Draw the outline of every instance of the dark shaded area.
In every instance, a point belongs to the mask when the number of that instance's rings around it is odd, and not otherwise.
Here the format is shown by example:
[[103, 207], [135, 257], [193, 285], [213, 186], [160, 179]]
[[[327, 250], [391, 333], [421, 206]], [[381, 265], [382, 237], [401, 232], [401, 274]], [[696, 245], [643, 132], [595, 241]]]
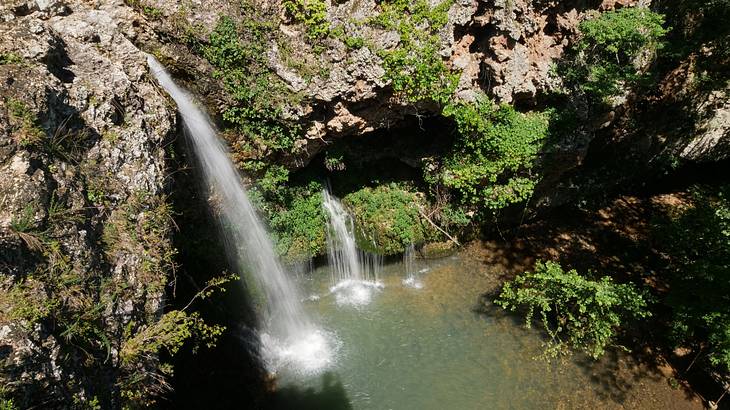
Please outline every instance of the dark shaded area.
[[350, 410], [353, 408], [347, 396], [347, 394], [338, 376], [334, 373], [330, 372], [326, 372], [321, 377], [321, 388], [317, 390], [313, 388], [301, 388], [294, 386], [287, 386], [277, 390], [270, 398], [265, 407], [268, 410], [287, 410], [291, 409], [306, 410]]
[[[626, 402], [628, 397], [641, 394], [642, 380], [666, 380], [673, 388], [682, 390], [688, 398], [699, 397], [705, 400], [717, 400], [723, 389], [711, 376], [707, 368], [697, 364], [688, 369], [696, 354], [679, 355], [666, 343], [671, 311], [664, 301], [671, 290], [662, 240], [656, 233], [656, 229], [669, 210], [686, 200], [686, 186], [698, 180], [687, 179], [666, 181], [665, 186], [681, 186], [682, 190], [649, 193], [639, 196], [623, 196], [613, 199], [596, 200], [583, 206], [572, 205], [556, 208], [542, 220], [504, 231], [504, 238], [483, 243], [489, 256], [484, 263], [505, 265], [509, 269], [499, 274], [498, 281], [510, 280], [519, 273], [532, 270], [535, 259], [559, 261], [565, 269], [574, 269], [583, 274], [591, 272], [598, 276], [610, 276], [621, 282], [633, 282], [647, 286], [654, 296], [653, 317], [638, 323], [631, 323], [626, 326], [628, 330], [618, 342], [632, 349], [629, 355], [620, 354], [617, 350], [610, 350], [606, 357], [598, 362], [578, 354], [580, 367], [589, 374], [603, 397], [620, 404]], [[492, 302], [498, 296], [500, 288], [486, 291], [480, 306], [475, 311], [489, 316], [504, 315]], [[523, 316], [514, 315], [515, 321], [521, 325]], [[729, 404], [721, 402], [720, 408], [728, 408]]]
[[438, 158], [452, 146], [455, 136], [452, 122], [440, 116], [408, 116], [395, 127], [375, 131], [356, 137], [349, 137], [338, 140], [327, 147], [312, 160], [308, 166], [292, 175], [292, 184], [303, 183], [313, 180], [324, 180], [329, 182], [335, 195], [342, 197], [361, 188], [394, 182], [414, 185], [424, 192], [429, 191], [423, 179], [422, 169], [429, 157]]
[[[72, 83], [76, 75], [67, 67], [72, 66], [73, 62], [68, 55], [66, 50], [66, 46], [62, 39], [56, 37], [52, 37], [50, 43], [50, 48], [42, 62], [46, 64], [47, 70], [62, 82], [65, 83]], [[98, 35], [95, 42], [100, 42]]]
[[[256, 339], [249, 329], [255, 325], [255, 315], [242, 281], [234, 281], [226, 284], [226, 292], [195, 303], [192, 307], [206, 322], [225, 326], [226, 330], [214, 348], [201, 348], [194, 354], [189, 347], [182, 349], [172, 360], [175, 370], [172, 382], [173, 391], [162, 407], [178, 409], [188, 408], [193, 409], [261, 408], [268, 387], [263, 366], [256, 357], [257, 346], [252, 341]], [[197, 164], [186, 148], [184, 138], [180, 136], [176, 142], [179, 166], [174, 176], [173, 194], [171, 198], [176, 216], [175, 220], [178, 230], [175, 235], [174, 245], [179, 250], [177, 280], [171, 289], [173, 297], [172, 308], [182, 308], [211, 278], [221, 276], [226, 272], [240, 273], [229, 264], [216, 221], [211, 213], [199, 179], [200, 175], [194, 168]]]
[[672, 184], [678, 185], [675, 179], [688, 181], [701, 175], [715, 180], [728, 170], [727, 155], [730, 151], [727, 135], [722, 136], [718, 145], [705, 151], [694, 149], [692, 155], [700, 154], [697, 160], [685, 161], [678, 156], [687, 144], [703, 132], [704, 123], [724, 102], [724, 98], [710, 98], [712, 94], [725, 88], [730, 72], [730, 25], [726, 24], [730, 16], [730, 2], [715, 0], [664, 0], [652, 2], [652, 9], [667, 16], [665, 27], [671, 27], [664, 48], [659, 50], [656, 61], [650, 68], [649, 79], [629, 95], [627, 103], [610, 111], [591, 115], [592, 121], [611, 122], [611, 126], [596, 130], [586, 156], [581, 165], [563, 177], [581, 190], [571, 195], [587, 198], [594, 196], [606, 198], [622, 193], [656, 191], [655, 186], [660, 185], [662, 189]]

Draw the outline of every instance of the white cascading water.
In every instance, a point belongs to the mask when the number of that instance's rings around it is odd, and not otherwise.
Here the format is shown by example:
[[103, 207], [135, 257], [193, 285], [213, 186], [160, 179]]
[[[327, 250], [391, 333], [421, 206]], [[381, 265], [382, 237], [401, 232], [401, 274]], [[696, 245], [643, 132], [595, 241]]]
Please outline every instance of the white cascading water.
[[333, 341], [330, 335], [314, 326], [304, 311], [297, 288], [285, 272], [276, 255], [271, 241], [243, 187], [242, 181], [219, 138], [207, 114], [196, 105], [193, 98], [185, 91], [178, 87], [163, 66], [153, 56], [148, 56], [148, 63], [154, 76], [176, 103], [184, 124], [186, 134], [190, 141], [203, 172], [206, 185], [215, 205], [216, 213], [224, 230], [223, 236], [227, 251], [238, 268], [249, 272], [256, 278], [257, 286], [265, 295], [265, 317], [259, 333], [262, 346], [262, 354], [269, 370], [274, 372], [283, 367], [292, 368], [295, 372], [312, 373], [327, 367], [334, 360]]
[[405, 250], [403, 256], [403, 263], [406, 273], [406, 278], [402, 280], [403, 285], [414, 288], [419, 289], [423, 287], [423, 286], [418, 276], [419, 273], [416, 269], [415, 256], [416, 253], [414, 244], [410, 244]]
[[352, 217], [345, 209], [337, 198], [330, 194], [328, 190], [323, 190], [323, 206], [328, 216], [327, 235], [327, 247], [329, 264], [331, 269], [332, 286], [329, 290], [336, 295], [336, 299], [339, 304], [356, 305], [364, 305], [370, 302], [373, 292], [383, 287], [382, 283], [377, 279], [382, 267], [383, 261], [381, 256], [363, 252], [357, 248], [354, 232], [354, 225]]

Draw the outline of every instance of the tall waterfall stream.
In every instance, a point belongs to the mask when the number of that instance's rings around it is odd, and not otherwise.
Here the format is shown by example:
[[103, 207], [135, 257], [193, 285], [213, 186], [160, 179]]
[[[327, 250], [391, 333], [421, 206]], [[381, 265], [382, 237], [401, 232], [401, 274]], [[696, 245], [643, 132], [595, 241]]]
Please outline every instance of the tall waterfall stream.
[[155, 77], [175, 102], [184, 124], [185, 133], [191, 144], [200, 166], [213, 210], [220, 222], [223, 240], [227, 251], [237, 268], [254, 278], [255, 283], [248, 283], [264, 295], [264, 311], [259, 333], [264, 359], [271, 371], [291, 366], [303, 372], [315, 372], [328, 366], [334, 359], [333, 340], [327, 333], [317, 328], [304, 311], [298, 289], [277, 258], [270, 238], [247, 195], [240, 177], [236, 170], [209, 117], [186, 91], [177, 86], [163, 66], [150, 55], [148, 63]]

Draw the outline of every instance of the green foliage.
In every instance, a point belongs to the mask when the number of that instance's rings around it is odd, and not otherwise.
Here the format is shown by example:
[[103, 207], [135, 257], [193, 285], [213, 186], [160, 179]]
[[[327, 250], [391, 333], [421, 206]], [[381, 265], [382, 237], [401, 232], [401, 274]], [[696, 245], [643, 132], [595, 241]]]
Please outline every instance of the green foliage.
[[30, 110], [26, 104], [19, 100], [10, 98], [5, 101], [10, 127], [10, 132], [14, 139], [20, 146], [27, 147], [38, 145], [42, 142], [45, 136], [45, 132], [41, 128], [35, 114]]
[[330, 30], [330, 26], [327, 20], [327, 4], [325, 0], [282, 0], [282, 6], [285, 11], [295, 22], [304, 24], [307, 30], [307, 35], [310, 40], [320, 39], [327, 36]]
[[369, 22], [378, 27], [397, 31], [401, 40], [395, 49], [379, 51], [385, 72], [384, 78], [390, 81], [395, 92], [403, 96], [407, 101], [414, 102], [428, 100], [443, 104], [450, 100], [458, 82], [458, 74], [453, 74], [445, 64], [439, 53], [440, 41], [438, 32], [448, 21], [448, 10], [453, 3], [453, 0], [445, 0], [432, 8], [426, 0], [394, 0], [381, 2], [381, 12]]
[[167, 239], [170, 233], [172, 217], [170, 204], [162, 197], [150, 197], [146, 192], [135, 192], [128, 201], [112, 211], [104, 226], [102, 241], [107, 257], [113, 259], [128, 254], [139, 255], [142, 259], [141, 270], [137, 273], [140, 286], [151, 292], [161, 291], [165, 285], [165, 277], [158, 273], [173, 269], [175, 264], [174, 260], [176, 252]]
[[578, 274], [575, 270], [565, 272], [558, 263], [537, 261], [534, 272], [527, 272], [504, 284], [503, 288], [496, 303], [510, 311], [525, 311], [525, 324], [529, 328], [537, 318], [550, 338], [546, 344], [545, 357], [554, 357], [568, 353], [570, 349], [581, 350], [597, 360], [613, 342], [618, 331], [627, 320], [648, 317], [647, 303], [644, 295], [631, 284], [617, 284], [608, 277], [603, 277], [595, 280]]
[[162, 18], [162, 11], [155, 7], [145, 4], [144, 0], [125, 0], [126, 4], [132, 7], [141, 12], [150, 19], [155, 20]]
[[726, 187], [718, 191], [696, 188], [693, 193], [694, 199], [690, 207], [678, 212], [668, 221], [656, 225], [655, 233], [664, 253], [669, 257], [668, 273], [670, 280], [670, 290], [665, 302], [671, 307], [674, 314], [672, 325], [672, 339], [675, 344], [682, 344], [702, 348], [707, 352], [711, 363], [724, 371], [730, 371], [730, 188]]
[[267, 65], [268, 37], [275, 27], [272, 23], [250, 11], [239, 25], [232, 18], [223, 16], [209, 36], [209, 43], [203, 47], [203, 55], [216, 69], [213, 75], [221, 80], [233, 103], [223, 107], [222, 111], [223, 119], [231, 126], [247, 141], [247, 145], [241, 148], [255, 149], [260, 152], [283, 151], [290, 151], [301, 130], [297, 125], [283, 119], [281, 107], [289, 93], [269, 70]]
[[447, 204], [438, 211], [438, 219], [441, 228], [447, 230], [456, 229], [457, 231], [465, 227], [471, 223], [471, 217], [460, 207], [455, 207], [450, 204]]
[[605, 99], [620, 94], [623, 88], [637, 84], [646, 77], [640, 70], [647, 60], [651, 59], [663, 45], [662, 39], [668, 31], [663, 26], [665, 17], [645, 8], [633, 7], [602, 13], [596, 18], [583, 21], [580, 26], [581, 37], [576, 46], [577, 57], [568, 67], [565, 77], [584, 91], [601, 99]]
[[326, 155], [324, 161], [325, 168], [329, 171], [345, 171], [346, 167], [345, 161], [343, 153], [335, 150], [326, 152]]
[[303, 260], [324, 253], [325, 249], [325, 218], [322, 206], [322, 188], [321, 184], [313, 182], [303, 188], [296, 187], [288, 190], [286, 204], [272, 216], [270, 223], [276, 234], [278, 252], [290, 261]]
[[57, 306], [57, 301], [48, 299], [44, 292], [43, 284], [32, 276], [17, 282], [9, 291], [0, 297], [3, 306], [7, 306], [10, 308], [1, 313], [2, 319], [7, 322], [15, 323], [28, 329], [31, 329], [33, 325], [49, 315]]
[[413, 192], [396, 184], [388, 184], [371, 188], [367, 187], [343, 197], [343, 204], [347, 206], [352, 213], [357, 225], [361, 230], [360, 246], [367, 249], [376, 246], [371, 250], [382, 254], [391, 255], [403, 252], [408, 245], [422, 242], [437, 235], [430, 226], [422, 220], [419, 208], [425, 206], [425, 200]]
[[53, 134], [49, 135], [44, 141], [43, 147], [46, 152], [53, 157], [72, 163], [77, 163], [81, 160], [84, 148], [90, 137], [90, 134], [87, 128], [78, 129], [74, 129], [68, 126], [70, 116], [66, 121], [62, 122], [56, 129]]
[[0, 65], [13, 64], [18, 64], [22, 62], [23, 61], [22, 57], [15, 53], [10, 52], [8, 53], [0, 53]]
[[[125, 339], [120, 354], [123, 365], [135, 364], [142, 356], [158, 355], [163, 350], [175, 355], [187, 340], [192, 340], [197, 344], [202, 343], [209, 347], [213, 346], [217, 338], [223, 331], [222, 327], [216, 325], [212, 326], [205, 324], [197, 312], [190, 314], [176, 309], [165, 313], [158, 321], [143, 327], [135, 333], [129, 333], [125, 335]], [[135, 328], [135, 324], [132, 320], [127, 327], [128, 331]]]
[[546, 114], [532, 113], [526, 114], [518, 113], [509, 105], [496, 106], [485, 98], [476, 104], [456, 103], [447, 105], [442, 114], [455, 120], [458, 133], [458, 138], [451, 152], [446, 155], [440, 167], [435, 170], [427, 169], [425, 178], [433, 184], [439, 184], [457, 192], [464, 204], [478, 208], [484, 208], [494, 211], [529, 198], [537, 182], [537, 177], [532, 171], [536, 158], [547, 138], [548, 118]]
[[345, 38], [344, 42], [347, 47], [351, 49], [358, 49], [362, 48], [365, 44], [365, 40], [361, 37], [358, 37], [350, 36]]
[[266, 199], [276, 202], [280, 202], [284, 200], [286, 186], [285, 185], [289, 179], [289, 170], [282, 166], [273, 164], [266, 168], [263, 176], [256, 181], [256, 187], [259, 189]]
[[15, 410], [19, 409], [15, 406], [13, 399], [8, 399], [0, 398], [0, 410]]
[[53, 133], [46, 133], [41, 126], [36, 114], [21, 100], [10, 98], [5, 101], [7, 109], [11, 134], [17, 143], [23, 147], [40, 149], [51, 156], [69, 162], [78, 163], [84, 147], [90, 136], [87, 128], [75, 129], [69, 125], [73, 117], [68, 117], [57, 127]]
[[10, 228], [13, 232], [18, 233], [27, 233], [32, 231], [35, 227], [35, 220], [36, 206], [31, 203], [26, 205], [21, 215], [14, 216], [10, 222]]

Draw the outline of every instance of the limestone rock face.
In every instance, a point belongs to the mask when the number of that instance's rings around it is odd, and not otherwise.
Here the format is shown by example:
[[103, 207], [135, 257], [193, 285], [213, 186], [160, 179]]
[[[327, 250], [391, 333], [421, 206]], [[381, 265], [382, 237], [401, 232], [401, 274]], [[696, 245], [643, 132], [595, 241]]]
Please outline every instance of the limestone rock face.
[[[72, 404], [74, 399], [89, 399], [101, 384], [107, 389], [114, 385], [114, 372], [119, 370], [118, 341], [109, 340], [108, 362], [91, 366], [69, 349], [56, 324], [44, 321], [30, 323], [17, 317], [12, 304], [19, 302], [7, 293], [16, 282], [35, 283], [38, 300], [43, 300], [44, 284], [28, 278], [47, 266], [42, 260], [58, 258], [71, 273], [84, 280], [126, 284], [113, 306], [107, 305], [100, 318], [107, 329], [123, 329], [133, 317], [143, 321], [156, 317], [162, 308], [164, 286], [154, 290], [142, 281], [145, 259], [142, 248], [119, 246], [110, 248], [103, 237], [114, 216], [123, 214], [132, 220], [140, 220], [165, 192], [166, 164], [164, 146], [176, 130], [175, 110], [150, 78], [145, 55], [129, 40], [137, 35], [134, 22], [140, 17], [121, 0], [87, 1], [38, 0], [32, 1], [7, 1], [0, 4], [0, 53], [6, 61], [0, 67], [0, 279], [0, 359], [5, 362], [1, 383], [19, 394], [21, 407], [36, 405], [57, 408]], [[103, 297], [98, 295], [79, 295], [79, 299]], [[165, 271], [158, 272], [164, 282]]]
[[[270, 68], [299, 97], [299, 105], [285, 108], [288, 113], [303, 124], [305, 138], [296, 143], [299, 153], [289, 165], [295, 168], [304, 165], [325, 146], [337, 139], [393, 126], [410, 114], [438, 114], [439, 106], [409, 103], [394, 95], [384, 71], [380, 50], [391, 50], [402, 41], [396, 31], [377, 28], [364, 22], [378, 15], [380, 8], [375, 0], [328, 2], [327, 18], [330, 26], [343, 28], [346, 36], [362, 38], [367, 46], [349, 48], [342, 37], [330, 36], [321, 40], [321, 51], [315, 51], [306, 36], [306, 27], [289, 21], [281, 9], [280, 1], [269, 0], [251, 2], [262, 13], [272, 17], [278, 25], [274, 41], [269, 45], [268, 59]], [[587, 9], [582, 1], [551, 1], [503, 0], [494, 1], [456, 0], [448, 10], [448, 22], [439, 32], [440, 54], [454, 71], [461, 74], [455, 96], [469, 101], [478, 93], [485, 92], [498, 102], [536, 104], [537, 98], [559, 85], [551, 76], [550, 69], [574, 38], [577, 26], [586, 13], [597, 10]], [[204, 43], [221, 15], [240, 19], [241, 11], [236, 2], [217, 0], [213, 2], [181, 2], [170, 0], [141, 0], [140, 5], [159, 12], [156, 17], [146, 19], [158, 36], [157, 40], [140, 36], [140, 41], [160, 51], [176, 65], [187, 67], [187, 76], [200, 79], [190, 85], [213, 107], [222, 98], [220, 85], [205, 80], [214, 71], [207, 63], [175, 42], [165, 40], [192, 36]], [[605, 1], [599, 8], [607, 9], [636, 2], [635, 1]], [[433, 0], [432, 6], [441, 3]]]
[[730, 99], [728, 94], [730, 90], [726, 89], [712, 92], [698, 107], [698, 111], [706, 114], [705, 118], [700, 121], [697, 132], [692, 140], [681, 148], [680, 158], [691, 160], [714, 160], [726, 157], [730, 152]]

